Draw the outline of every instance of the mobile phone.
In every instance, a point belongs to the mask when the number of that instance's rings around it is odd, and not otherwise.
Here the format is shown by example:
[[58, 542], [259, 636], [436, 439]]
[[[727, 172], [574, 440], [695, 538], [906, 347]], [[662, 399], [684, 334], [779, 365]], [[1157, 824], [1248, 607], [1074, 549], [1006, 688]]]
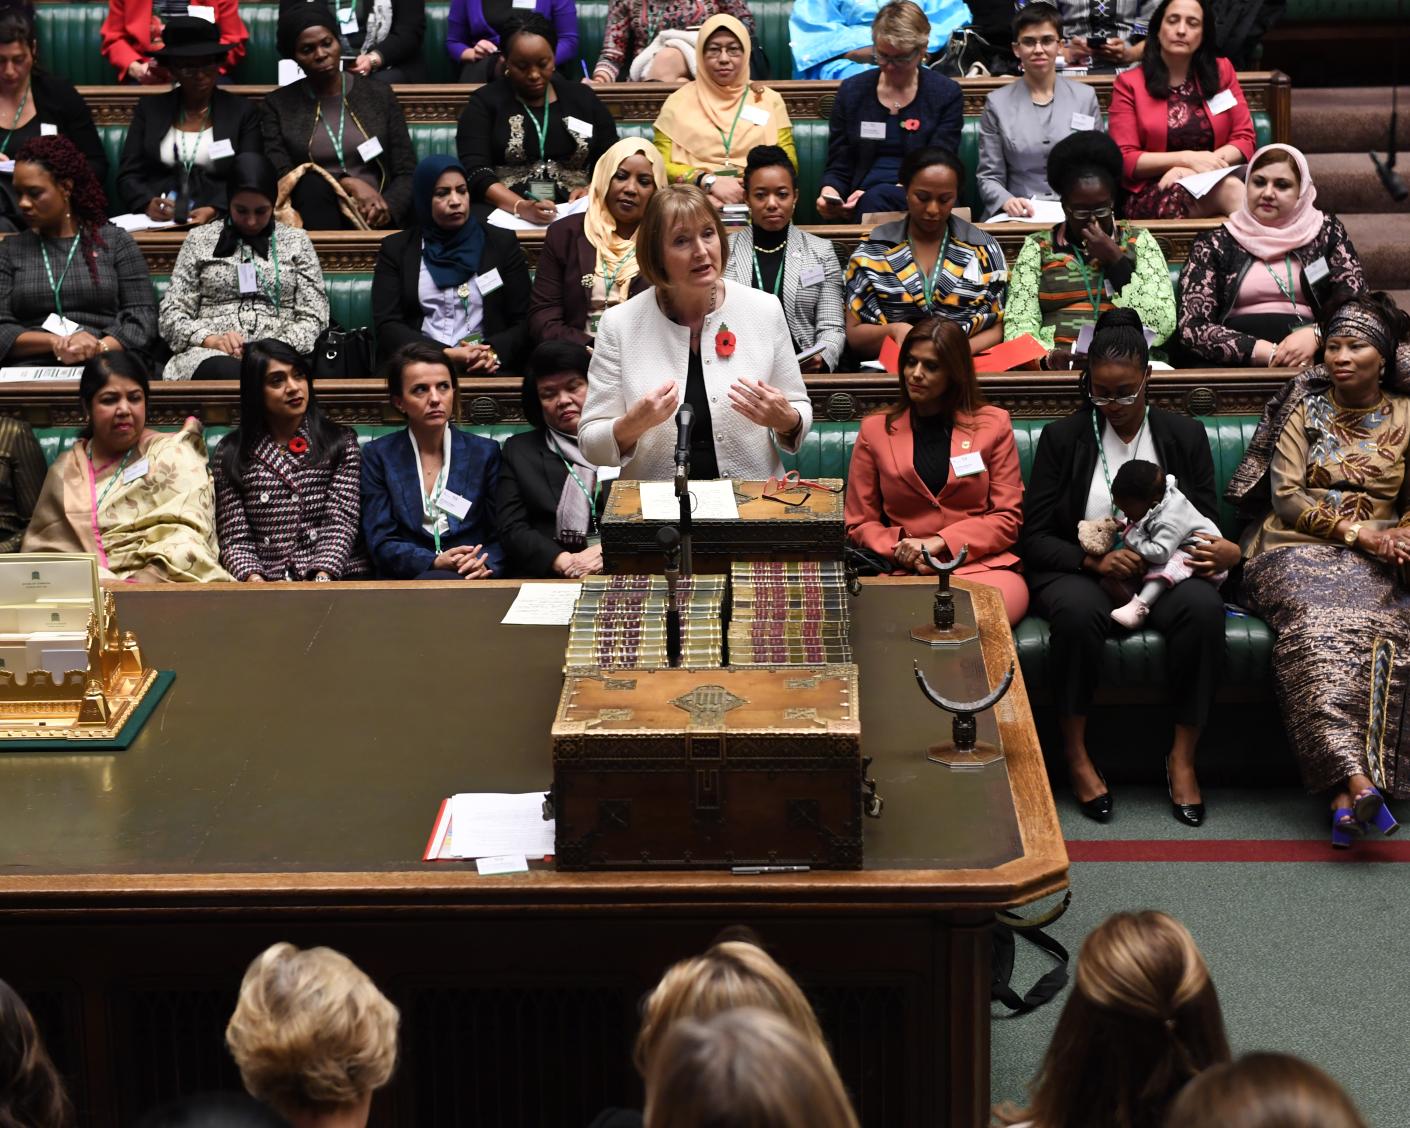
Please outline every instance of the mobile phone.
[[1090, 35], [1086, 38], [1089, 49], [1104, 49], [1107, 45], [1108, 37], [1104, 35]]

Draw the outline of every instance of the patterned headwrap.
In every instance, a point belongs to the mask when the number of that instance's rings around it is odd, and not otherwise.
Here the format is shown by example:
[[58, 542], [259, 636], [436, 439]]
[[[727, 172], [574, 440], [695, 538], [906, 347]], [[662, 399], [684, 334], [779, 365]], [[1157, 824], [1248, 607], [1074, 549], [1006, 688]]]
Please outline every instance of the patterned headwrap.
[[1397, 344], [1396, 329], [1374, 305], [1353, 299], [1344, 303], [1333, 315], [1328, 323], [1325, 336], [1329, 338], [1336, 336], [1357, 338], [1373, 345], [1388, 364], [1394, 361]]

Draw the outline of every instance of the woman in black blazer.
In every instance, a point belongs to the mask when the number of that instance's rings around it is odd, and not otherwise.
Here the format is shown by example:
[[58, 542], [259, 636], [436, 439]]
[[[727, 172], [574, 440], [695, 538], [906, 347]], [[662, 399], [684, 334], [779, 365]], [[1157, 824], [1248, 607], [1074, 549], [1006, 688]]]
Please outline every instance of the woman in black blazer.
[[503, 446], [496, 502], [500, 539], [513, 575], [532, 578], [563, 576], [575, 578], [603, 571], [599, 522], [616, 468], [599, 468], [584, 459], [577, 445], [577, 429], [587, 392], [588, 350], [584, 345], [566, 341], [546, 341], [533, 351], [521, 391], [524, 414], [535, 430], [510, 437]]
[[448, 359], [470, 375], [517, 371], [527, 338], [527, 318], [531, 283], [526, 261], [514, 233], [478, 223], [471, 215], [465, 169], [454, 157], [436, 156], [420, 161], [413, 176], [412, 192], [418, 224], [383, 240], [373, 271], [372, 307], [380, 357], [386, 359], [404, 344], [420, 340], [442, 347]]
[[216, 84], [228, 47], [222, 44], [215, 24], [197, 17], [174, 17], [165, 25], [163, 49], [154, 56], [176, 77], [178, 84], [164, 96], [139, 98], [124, 144], [117, 185], [117, 204], [130, 213], [141, 213], [156, 221], [183, 219], [195, 224], [207, 223], [228, 207], [227, 180], [237, 154], [262, 152], [258, 111], [254, 103], [220, 89]]
[[[19, 6], [0, 9], [0, 51], [11, 66], [0, 68], [0, 123], [0, 159], [12, 161], [24, 144], [33, 138], [49, 135], [66, 136], [79, 149], [100, 185], [106, 182], [108, 161], [87, 104], [69, 80], [38, 68], [36, 60], [38, 47], [33, 21]], [[0, 174], [0, 231], [24, 231], [27, 226], [18, 210], [10, 172]]]
[[[350, 72], [389, 84], [425, 82], [423, 43], [426, 27], [425, 0], [391, 0], [387, 5], [371, 0], [341, 0], [328, 6], [351, 11], [353, 25], [350, 30], [338, 29], [342, 55], [354, 61], [348, 67]], [[309, 0], [281, 0], [280, 13], [299, 7]]]
[[[1201, 513], [1218, 521], [1213, 462], [1203, 425], [1192, 418], [1148, 407], [1149, 355], [1138, 314], [1117, 308], [1099, 318], [1083, 383], [1091, 404], [1043, 429], [1024, 497], [1024, 521], [1018, 549], [1032, 596], [1031, 613], [1051, 623], [1049, 662], [1071, 781], [1084, 814], [1105, 822], [1112, 811], [1111, 796], [1088, 754], [1085, 721], [1100, 675], [1104, 645], [1114, 628], [1112, 587], [1139, 578], [1147, 567], [1138, 555], [1123, 547], [1095, 556], [1078, 542], [1078, 522], [1116, 516], [1109, 486], [1121, 465], [1134, 458], [1157, 462]], [[1225, 660], [1225, 619], [1222, 598], [1214, 583], [1193, 581], [1174, 585], [1152, 608], [1144, 626], [1165, 636], [1170, 694], [1175, 714], [1175, 737], [1166, 761], [1174, 817], [1188, 825], [1199, 826], [1204, 815], [1193, 755]], [[1205, 543], [1190, 552], [1196, 573], [1211, 575], [1231, 569], [1240, 559], [1239, 546], [1227, 540], [1200, 535]]]

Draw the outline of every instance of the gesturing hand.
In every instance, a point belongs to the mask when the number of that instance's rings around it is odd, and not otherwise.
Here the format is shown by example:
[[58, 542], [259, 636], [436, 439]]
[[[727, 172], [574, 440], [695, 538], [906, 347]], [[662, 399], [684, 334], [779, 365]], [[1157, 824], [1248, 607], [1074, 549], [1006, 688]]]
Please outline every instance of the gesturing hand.
[[781, 391], [768, 383], [743, 376], [739, 381], [729, 387], [728, 391], [731, 408], [751, 421], [781, 434], [791, 433], [801, 421], [800, 413], [789, 402]]
[[635, 426], [639, 427], [642, 433], [669, 419], [675, 414], [677, 406], [677, 383], [673, 380], [668, 380], [636, 401], [627, 411], [627, 416]]
[[1120, 247], [1108, 233], [1094, 220], [1083, 230], [1082, 235], [1088, 255], [1104, 265], [1110, 266], [1120, 261], [1122, 257], [1122, 251]]

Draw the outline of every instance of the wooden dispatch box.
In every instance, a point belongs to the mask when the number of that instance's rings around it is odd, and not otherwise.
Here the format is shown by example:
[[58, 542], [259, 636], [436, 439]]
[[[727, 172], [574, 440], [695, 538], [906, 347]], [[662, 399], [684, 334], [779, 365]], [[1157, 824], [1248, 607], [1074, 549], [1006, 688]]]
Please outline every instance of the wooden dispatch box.
[[[792, 505], [764, 498], [764, 481], [734, 481], [740, 519], [692, 521], [693, 570], [699, 572], [727, 572], [732, 561], [841, 559], [845, 538], [843, 481], [839, 479], [816, 479], [832, 489], [801, 489], [781, 496], [802, 504]], [[605, 571], [611, 573], [660, 573], [665, 562], [656, 539], [661, 527], [678, 522], [647, 521], [642, 515], [638, 481], [614, 481], [600, 522]]]
[[862, 770], [857, 666], [847, 665], [752, 669], [674, 669], [568, 673], [552, 730], [557, 864], [562, 869], [702, 869], [749, 865], [799, 865], [820, 869], [858, 869], [862, 863]]

